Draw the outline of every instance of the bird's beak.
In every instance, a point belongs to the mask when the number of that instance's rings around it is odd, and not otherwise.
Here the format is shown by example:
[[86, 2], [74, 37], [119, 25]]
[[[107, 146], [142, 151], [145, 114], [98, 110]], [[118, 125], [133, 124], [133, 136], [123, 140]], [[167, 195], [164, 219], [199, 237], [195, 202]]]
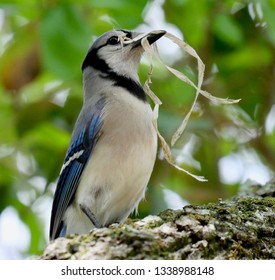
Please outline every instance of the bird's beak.
[[146, 34], [147, 38], [148, 41], [150, 45], [151, 44], [152, 44], [162, 37], [162, 36], [166, 34], [166, 31], [162, 30], [158, 30], [150, 32], [147, 36]]
[[157, 41], [159, 39], [164, 35], [166, 34], [166, 31], [162, 30], [156, 30], [146, 34], [142, 33], [135, 33], [137, 34], [134, 38], [132, 43], [131, 43], [133, 47], [137, 47], [142, 45], [141, 44], [142, 39], [146, 37], [150, 45]]

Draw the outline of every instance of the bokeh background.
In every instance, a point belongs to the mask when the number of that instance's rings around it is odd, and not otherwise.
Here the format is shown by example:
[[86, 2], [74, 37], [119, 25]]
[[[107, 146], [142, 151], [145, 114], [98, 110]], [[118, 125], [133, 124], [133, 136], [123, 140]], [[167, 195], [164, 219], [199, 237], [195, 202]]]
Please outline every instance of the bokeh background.
[[[263, 184], [273, 176], [275, 161], [275, 0], [244, 1], [221, 0], [156, 0], [152, 1], [104, 0], [37, 0], [0, 0], [0, 259], [18, 259], [41, 253], [48, 240], [49, 219], [53, 194], [75, 120], [82, 104], [82, 77], [80, 69], [81, 63], [89, 46], [96, 37], [113, 28], [136, 29], [140, 31], [164, 29], [182, 38], [195, 49], [206, 65], [204, 89], [219, 97], [242, 99], [237, 105], [213, 105], [201, 95], [184, 134], [172, 151], [178, 164], [196, 174], [205, 176], [209, 182], [200, 182], [170, 166], [163, 158], [160, 151], [144, 202], [140, 204], [139, 218], [169, 208], [180, 208], [187, 203], [200, 204], [228, 198], [236, 193], [249, 179]], [[168, 142], [173, 133], [191, 106], [196, 91], [173, 76], [166, 70], [156, 64], [152, 80], [152, 88], [164, 103], [160, 108], [159, 129]], [[168, 64], [180, 70], [196, 83], [197, 78], [196, 62], [166, 39], [160, 39], [159, 44], [160, 54]], [[147, 60], [143, 58], [139, 76], [144, 83], [149, 69]]]

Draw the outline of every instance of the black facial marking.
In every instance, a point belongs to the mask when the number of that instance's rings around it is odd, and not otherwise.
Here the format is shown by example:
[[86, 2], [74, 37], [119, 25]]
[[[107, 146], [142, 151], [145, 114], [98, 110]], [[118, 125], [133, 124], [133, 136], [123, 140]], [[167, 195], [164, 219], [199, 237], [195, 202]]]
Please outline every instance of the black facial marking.
[[[107, 72], [109, 68], [109, 67], [104, 60], [99, 58], [97, 54], [98, 50], [101, 48], [106, 46], [107, 45], [114, 45], [119, 43], [119, 39], [118, 36], [112, 36], [112, 37], [108, 39], [108, 41], [104, 44], [96, 48], [90, 50], [87, 54], [82, 64], [82, 68], [81, 66], [82, 72], [86, 67], [91, 66], [94, 68], [103, 72]], [[116, 31], [120, 31], [126, 34], [126, 37], [132, 39], [132, 34], [130, 31], [122, 29], [120, 29]]]
[[132, 39], [132, 33], [130, 31], [122, 29], [121, 29], [117, 31], [121, 31], [126, 34], [126, 37]]
[[107, 75], [101, 76], [104, 78], [106, 78], [111, 80], [114, 81], [114, 85], [117, 86], [121, 87], [127, 90], [132, 94], [142, 101], [146, 102], [147, 100], [145, 93], [141, 85], [137, 82], [130, 78], [123, 76], [119, 75], [116, 73], [112, 71]]
[[[112, 44], [110, 40], [113, 38], [119, 38], [115, 36], [109, 39], [106, 44], [102, 45], [97, 48], [94, 48], [89, 51], [84, 60], [82, 64], [82, 71], [84, 71], [89, 66], [101, 72], [101, 77], [105, 79], [108, 79], [114, 82], [113, 85], [116, 86], [121, 87], [127, 90], [132, 94], [142, 101], [146, 102], [147, 100], [145, 93], [141, 85], [137, 82], [132, 79], [118, 74], [111, 69], [104, 59], [100, 58], [98, 54], [98, 50], [103, 47], [109, 44]], [[132, 33], [128, 31], [124, 30], [120, 30], [126, 34], [126, 37], [130, 38], [132, 37]]]
[[98, 48], [91, 49], [87, 54], [82, 64], [82, 66], [81, 68], [83, 72], [88, 66], [90, 66], [104, 73], [106, 73], [111, 70], [105, 61], [99, 57], [97, 53], [99, 49], [107, 45], [106, 43], [105, 45], [101, 46]]

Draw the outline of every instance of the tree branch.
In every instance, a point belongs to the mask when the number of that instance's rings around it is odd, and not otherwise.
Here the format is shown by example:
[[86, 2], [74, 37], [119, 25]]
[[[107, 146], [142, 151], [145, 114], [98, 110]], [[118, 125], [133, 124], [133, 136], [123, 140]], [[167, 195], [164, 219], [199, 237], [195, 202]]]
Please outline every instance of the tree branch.
[[141, 220], [136, 221], [128, 220], [126, 224], [113, 224], [108, 228], [94, 229], [89, 234], [68, 236], [67, 238], [59, 238], [48, 245], [40, 259], [275, 259], [275, 181], [271, 181], [264, 186], [256, 185], [244, 186], [238, 196], [226, 201], [220, 201], [201, 206], [187, 206], [180, 210], [167, 210], [162, 212], [157, 216], [149, 216]]

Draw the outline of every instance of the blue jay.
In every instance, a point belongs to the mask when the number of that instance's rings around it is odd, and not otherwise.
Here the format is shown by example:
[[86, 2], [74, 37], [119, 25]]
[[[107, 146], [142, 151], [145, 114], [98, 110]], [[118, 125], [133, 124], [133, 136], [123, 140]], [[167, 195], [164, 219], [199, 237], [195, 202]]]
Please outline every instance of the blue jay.
[[[84, 103], [75, 125], [72, 136], [59, 177], [52, 207], [50, 227], [50, 240], [72, 233], [88, 233], [92, 228], [107, 226], [115, 222], [122, 223], [135, 210], [143, 197], [154, 166], [157, 149], [157, 134], [152, 122], [153, 115], [152, 111], [138, 77], [138, 67], [143, 51], [141, 44], [142, 37], [140, 33], [124, 30], [113, 30], [105, 33], [96, 40], [89, 50], [82, 64], [84, 96]], [[164, 35], [165, 31], [155, 31], [146, 35], [149, 44], [153, 43]]]

